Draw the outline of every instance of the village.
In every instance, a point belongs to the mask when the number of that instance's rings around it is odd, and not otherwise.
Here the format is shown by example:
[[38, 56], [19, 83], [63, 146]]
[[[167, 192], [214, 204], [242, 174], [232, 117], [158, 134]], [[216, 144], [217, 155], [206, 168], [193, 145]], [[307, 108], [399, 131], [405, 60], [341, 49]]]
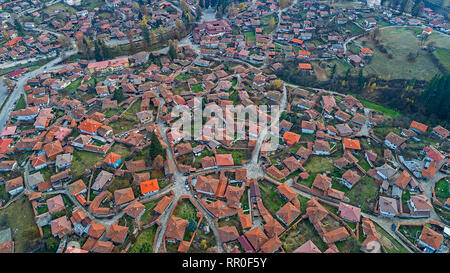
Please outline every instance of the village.
[[[351, 39], [374, 29], [376, 24], [420, 26], [423, 37], [435, 32], [449, 33], [448, 20], [424, 8], [425, 21], [403, 16], [395, 17], [384, 7], [359, 5], [342, 8], [310, 1], [288, 1], [288, 5], [268, 0], [242, 2], [228, 12], [226, 18], [204, 20], [209, 10], [203, 11], [203, 20], [193, 27], [191, 33], [177, 42], [167, 41], [164, 47], [99, 60], [74, 57], [87, 40], [107, 38], [98, 47], [146, 42], [137, 15], [129, 2], [117, 0], [88, 9], [75, 1], [63, 1], [70, 8], [43, 16], [39, 6], [21, 5], [21, 0], [7, 6], [12, 14], [31, 9], [34, 17], [43, 19], [41, 26], [25, 25], [27, 35], [20, 35], [5, 13], [0, 14], [9, 28], [3, 30], [9, 37], [0, 50], [1, 63], [15, 62], [50, 52], [51, 63], [33, 69], [10, 67], [4, 76], [12, 83], [9, 99], [1, 109], [0, 160], [0, 252], [99, 253], [448, 253], [450, 245], [450, 157], [450, 133], [446, 123], [426, 124], [359, 99], [355, 94], [344, 94], [331, 90], [302, 86], [285, 81], [277, 74], [288, 59], [296, 62], [296, 74], [314, 75], [312, 60], [341, 60], [355, 67], [363, 67], [370, 62], [375, 49], [354, 44]], [[146, 23], [153, 28], [177, 29], [186, 7], [179, 1], [154, 1], [145, 8], [152, 15]], [[204, 115], [199, 128], [182, 131], [175, 109], [190, 110], [218, 109], [213, 116]], [[231, 126], [236, 134], [229, 134], [220, 124], [229, 125], [228, 108], [237, 106], [254, 107], [251, 114], [266, 118], [263, 124], [233, 116]], [[265, 106], [277, 106], [281, 111], [271, 113]], [[15, 219], [19, 210], [25, 216], [19, 221]], [[186, 1], [191, 12], [195, 1]], [[107, 11], [112, 17], [100, 16]]]

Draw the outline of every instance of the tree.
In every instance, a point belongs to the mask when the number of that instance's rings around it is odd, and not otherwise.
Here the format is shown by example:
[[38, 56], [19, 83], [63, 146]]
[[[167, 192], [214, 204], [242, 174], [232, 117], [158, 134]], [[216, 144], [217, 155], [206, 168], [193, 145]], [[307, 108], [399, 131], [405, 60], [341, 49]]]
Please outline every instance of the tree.
[[188, 225], [188, 229], [190, 232], [194, 232], [197, 228], [197, 225], [195, 221], [191, 218], [192, 219], [189, 219]]
[[24, 29], [23, 27], [17, 19], [14, 19], [14, 24], [19, 36], [24, 36]]
[[175, 46], [173, 42], [172, 41], [169, 45], [169, 47], [168, 54], [171, 60], [174, 60], [176, 58], [177, 54], [177, 52]]
[[423, 12], [425, 6], [423, 1], [419, 1], [421, 2], [417, 2], [413, 7], [411, 13], [414, 16], [421, 16]]
[[363, 88], [365, 83], [365, 78], [364, 78], [362, 69], [359, 70], [358, 79], [358, 89], [360, 92]]
[[426, 110], [427, 116], [434, 115], [443, 120], [450, 120], [450, 111], [448, 111], [448, 106], [450, 103], [450, 76], [449, 72], [444, 74], [436, 74], [430, 82], [429, 82], [420, 98]]
[[152, 247], [149, 242], [144, 242], [140, 248], [139, 247], [138, 253], [152, 253]]
[[157, 157], [155, 156], [162, 155], [163, 157], [164, 153], [164, 150], [156, 134], [154, 132], [151, 138], [151, 143], [149, 146], [149, 155], [152, 161]]
[[275, 26], [276, 22], [274, 17], [271, 17], [268, 24], [268, 28], [269, 30], [273, 30]]
[[113, 97], [115, 101], [116, 99], [118, 103], [119, 103], [125, 99], [123, 92], [123, 90], [121, 88], [119, 88], [115, 90], [114, 91]]

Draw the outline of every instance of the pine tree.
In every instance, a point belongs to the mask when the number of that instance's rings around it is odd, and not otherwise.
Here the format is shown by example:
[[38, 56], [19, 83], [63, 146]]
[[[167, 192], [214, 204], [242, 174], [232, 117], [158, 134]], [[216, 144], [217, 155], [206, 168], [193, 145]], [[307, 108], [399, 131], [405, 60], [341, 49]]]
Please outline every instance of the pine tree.
[[149, 155], [152, 161], [157, 157], [155, 156], [162, 155], [163, 157], [164, 153], [164, 150], [156, 134], [154, 132], [151, 139], [151, 143], [149, 146]]

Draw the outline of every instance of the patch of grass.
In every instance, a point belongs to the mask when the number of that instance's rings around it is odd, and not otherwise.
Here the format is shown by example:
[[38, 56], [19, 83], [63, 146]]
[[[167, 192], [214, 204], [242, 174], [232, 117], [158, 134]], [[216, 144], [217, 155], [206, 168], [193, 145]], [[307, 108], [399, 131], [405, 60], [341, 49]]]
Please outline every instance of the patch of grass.
[[195, 206], [188, 200], [186, 199], [179, 202], [173, 213], [174, 216], [179, 217], [186, 220], [193, 219], [196, 223], [198, 220], [197, 214]]
[[245, 40], [248, 41], [256, 41], [256, 35], [254, 31], [246, 31], [243, 33], [245, 36]]
[[449, 180], [450, 179], [446, 178], [438, 181], [435, 186], [435, 192], [437, 199], [441, 202], [445, 204], [445, 203], [449, 197], [450, 199], [449, 184]]
[[26, 108], [27, 105], [26, 104], [25, 98], [23, 94], [21, 94], [21, 95], [15, 106], [14, 111], [20, 110]]
[[137, 236], [136, 241], [133, 245], [129, 248], [128, 253], [153, 253], [153, 244], [156, 233], [157, 228], [158, 226], [157, 225], [153, 225], [153, 226], [143, 231]]
[[374, 181], [374, 179], [366, 175], [366, 176], [362, 177], [360, 181], [354, 185], [350, 191], [345, 194], [350, 200], [351, 203], [361, 208], [362, 211], [366, 212], [370, 212], [374, 209], [376, 201], [376, 197], [379, 189], [379, 185]]
[[7, 227], [11, 228], [12, 236], [15, 244], [14, 248], [16, 253], [21, 253], [28, 252], [36, 248], [39, 240], [39, 231], [34, 220], [34, 215], [32, 207], [30, 201], [25, 197], [24, 197], [17, 200], [11, 204], [6, 208], [0, 211], [0, 218], [7, 217], [7, 224], [5, 228]]
[[103, 162], [105, 156], [101, 154], [84, 151], [75, 150], [73, 154], [73, 159], [71, 167], [71, 172], [73, 177], [76, 178], [80, 177], [85, 169], [91, 169], [95, 163], [99, 162]]
[[192, 85], [191, 84], [191, 88], [192, 92], [197, 93], [202, 92], [203, 90], [203, 89], [200, 83]]
[[289, 231], [282, 236], [280, 240], [282, 241], [284, 250], [288, 253], [292, 253], [296, 249], [302, 245], [310, 239], [323, 253], [328, 247], [326, 243], [325, 243], [315, 230], [311, 223], [308, 221], [303, 221], [293, 226]]
[[380, 105], [367, 101], [360, 99], [361, 104], [363, 104], [363, 106], [374, 110], [381, 113], [392, 116], [393, 117], [401, 117], [402, 115], [401, 113], [387, 107]]
[[260, 182], [259, 184], [264, 207], [267, 208], [272, 215], [275, 215], [278, 210], [287, 203], [286, 202], [286, 201], [282, 199], [278, 193], [276, 191], [276, 187], [272, 186], [266, 182]]

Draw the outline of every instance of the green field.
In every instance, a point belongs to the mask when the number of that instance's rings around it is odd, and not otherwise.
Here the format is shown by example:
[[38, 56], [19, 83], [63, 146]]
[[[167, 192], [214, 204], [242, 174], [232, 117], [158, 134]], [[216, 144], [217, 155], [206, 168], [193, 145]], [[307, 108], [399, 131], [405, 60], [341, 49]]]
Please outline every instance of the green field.
[[366, 176], [362, 177], [360, 181], [355, 184], [350, 191], [344, 195], [349, 198], [351, 203], [360, 207], [363, 212], [368, 212], [373, 211], [376, 202], [376, 198], [379, 188], [378, 184], [374, 180], [374, 179], [366, 175]]
[[401, 115], [401, 113], [387, 107], [380, 105], [364, 100], [360, 99], [361, 104], [366, 107], [381, 113], [392, 116], [393, 117], [400, 117]]
[[[415, 27], [394, 27], [381, 29], [381, 41], [388, 53], [392, 55], [392, 59], [388, 58], [387, 54], [382, 54], [372, 41], [368, 41], [366, 46], [370, 48], [375, 52], [370, 63], [364, 66], [364, 70], [368, 73], [384, 76], [388, 76], [392, 79], [410, 79], [429, 80], [439, 71], [438, 67], [434, 64], [431, 57], [428, 52], [422, 49], [423, 45], [418, 37], [416, 37], [416, 31], [421, 28]], [[431, 34], [426, 43], [433, 41], [436, 47], [444, 49], [450, 50], [450, 38], [438, 33]], [[412, 64], [406, 60], [409, 53], [418, 54], [416, 59]], [[361, 44], [362, 40], [367, 38], [363, 38], [356, 40]], [[443, 54], [441, 50], [440, 54]]]
[[39, 240], [39, 231], [34, 221], [34, 215], [32, 207], [30, 203], [27, 198], [21, 198], [14, 202], [5, 209], [0, 210], [0, 218], [8, 220], [5, 221], [6, 225], [0, 227], [1, 231], [2, 230], [8, 227], [11, 228], [11, 231], [14, 243], [14, 248], [16, 253], [21, 253], [28, 252], [36, 248], [36, 244]]
[[73, 159], [71, 167], [71, 172], [73, 177], [75, 178], [80, 177], [85, 169], [91, 169], [95, 163], [99, 162], [103, 162], [104, 158], [104, 156], [100, 154], [84, 151], [75, 150], [73, 154]]
[[246, 41], [256, 41], [256, 35], [254, 31], [248, 31], [244, 32], [244, 33]]
[[128, 251], [130, 253], [153, 253], [153, 244], [156, 233], [157, 227], [157, 225], [153, 225], [153, 226], [141, 232], [136, 239], [136, 242], [132, 245]]
[[449, 72], [450, 70], [450, 51], [449, 49], [437, 48], [433, 53], [439, 60], [442, 64]]

